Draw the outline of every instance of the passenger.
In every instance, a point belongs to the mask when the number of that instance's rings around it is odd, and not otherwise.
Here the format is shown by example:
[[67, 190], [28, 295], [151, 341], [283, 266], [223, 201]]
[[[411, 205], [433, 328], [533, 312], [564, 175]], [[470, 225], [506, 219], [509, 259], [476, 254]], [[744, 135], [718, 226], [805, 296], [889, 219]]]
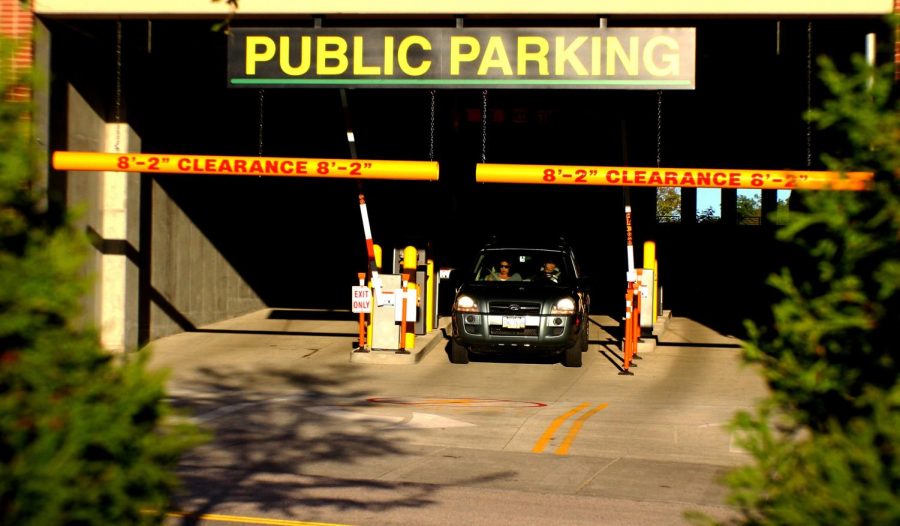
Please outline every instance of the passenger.
[[521, 281], [522, 279], [518, 273], [511, 273], [511, 266], [509, 262], [503, 259], [499, 264], [499, 272], [491, 272], [486, 278], [487, 281]]
[[546, 261], [542, 267], [536, 279], [542, 280], [546, 280], [554, 283], [558, 283], [561, 272], [559, 268], [558, 269], [554, 261]]

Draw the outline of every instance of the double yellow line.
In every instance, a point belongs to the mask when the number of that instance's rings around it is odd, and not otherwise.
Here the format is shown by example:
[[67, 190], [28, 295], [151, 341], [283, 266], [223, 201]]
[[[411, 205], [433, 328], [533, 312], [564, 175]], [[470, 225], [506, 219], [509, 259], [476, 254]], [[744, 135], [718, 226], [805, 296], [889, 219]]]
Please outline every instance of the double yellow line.
[[[563, 424], [567, 420], [589, 406], [589, 403], [585, 402], [567, 412], [553, 420], [542, 435], [534, 445], [532, 452], [537, 453], [543, 452], [551, 440], [555, 437], [556, 433]], [[606, 403], [602, 403], [588, 411], [575, 420], [564, 439], [557, 448], [555, 452], [556, 455], [567, 455], [572, 443], [586, 421], [592, 416], [608, 406]]]
[[300, 521], [292, 520], [267, 518], [216, 514], [201, 514], [197, 515], [183, 512], [169, 512], [165, 515], [175, 518], [191, 518], [206, 521], [216, 522], [237, 523], [253, 525], [278, 526], [343, 526], [338, 524]]

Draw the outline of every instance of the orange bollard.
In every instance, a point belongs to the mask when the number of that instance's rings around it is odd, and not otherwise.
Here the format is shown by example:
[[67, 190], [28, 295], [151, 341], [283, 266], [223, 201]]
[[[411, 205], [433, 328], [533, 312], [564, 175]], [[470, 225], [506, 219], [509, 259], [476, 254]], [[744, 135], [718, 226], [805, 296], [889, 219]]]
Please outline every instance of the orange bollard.
[[409, 274], [404, 273], [402, 275], [402, 290], [401, 309], [400, 332], [399, 350], [395, 352], [398, 354], [409, 354], [409, 352], [406, 348], [406, 337], [407, 329], [406, 325], [407, 297], [407, 293]]
[[628, 282], [627, 291], [625, 297], [626, 303], [626, 307], [624, 327], [624, 334], [622, 346], [623, 358], [623, 363], [624, 369], [618, 374], [623, 375], [634, 375], [629, 370], [631, 363], [631, 356], [634, 348], [633, 335], [634, 330], [632, 310], [633, 290], [634, 286], [633, 282]]

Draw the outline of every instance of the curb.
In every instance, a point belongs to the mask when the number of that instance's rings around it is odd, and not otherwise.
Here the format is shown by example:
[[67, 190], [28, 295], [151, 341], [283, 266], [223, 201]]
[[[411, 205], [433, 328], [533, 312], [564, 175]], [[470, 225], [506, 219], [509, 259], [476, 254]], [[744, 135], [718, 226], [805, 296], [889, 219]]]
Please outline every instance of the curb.
[[350, 353], [350, 363], [397, 365], [413, 365], [419, 362], [440, 343], [445, 341], [444, 334], [450, 322], [450, 317], [441, 317], [438, 321], [438, 326], [425, 335], [416, 335], [414, 348], [408, 353], [398, 353], [394, 350], [373, 350], [366, 352], [358, 352], [354, 349]]
[[653, 327], [652, 335], [648, 336], [642, 336], [638, 341], [637, 349], [638, 353], [652, 351], [656, 348], [658, 340], [664, 333], [672, 316], [671, 311], [669, 310], [664, 310], [662, 315], [657, 317], [657, 320]]

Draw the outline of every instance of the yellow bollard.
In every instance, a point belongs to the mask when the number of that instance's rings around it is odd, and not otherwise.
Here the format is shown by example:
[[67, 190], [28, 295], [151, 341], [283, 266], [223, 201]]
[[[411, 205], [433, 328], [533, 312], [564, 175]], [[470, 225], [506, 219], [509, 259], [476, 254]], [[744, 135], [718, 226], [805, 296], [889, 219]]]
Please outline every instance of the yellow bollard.
[[[374, 315], [377, 304], [376, 300], [377, 298], [373, 290], [373, 295], [371, 303], [371, 307], [366, 341], [371, 343], [373, 341]], [[373, 244], [373, 250], [375, 265], [379, 272], [381, 271], [382, 253], [382, 248], [377, 244]], [[370, 280], [369, 285], [370, 289], [374, 289], [374, 285]]]
[[[409, 281], [408, 288], [415, 291], [415, 295], [418, 307], [421, 300], [419, 286], [416, 282], [416, 275], [418, 251], [415, 246], [408, 246], [404, 248], [403, 257], [403, 273], [408, 275]], [[403, 346], [405, 349], [410, 350], [414, 348], [415, 336], [415, 321], [406, 321], [404, 326], [406, 340]]]
[[436, 327], [433, 326], [434, 306], [435, 279], [434, 277], [434, 263], [432, 259], [426, 259], [426, 289], [425, 328], [425, 332], [428, 333]]
[[647, 286], [649, 291], [650, 296], [648, 304], [643, 307], [646, 309], [651, 309], [650, 316], [651, 329], [656, 320], [655, 308], [656, 302], [656, 266], [656, 247], [654, 241], [647, 241], [644, 243], [643, 264], [643, 268], [652, 272], [652, 278], [648, 278]]
[[380, 272], [382, 268], [382, 249], [379, 244], [374, 244], [373, 247], [374, 251], [374, 255], [376, 267]]
[[399, 341], [400, 347], [396, 353], [407, 354], [410, 353], [406, 344], [407, 338], [407, 317], [406, 317], [408, 302], [407, 293], [409, 284], [408, 281], [409, 275], [404, 273], [402, 276], [402, 282], [401, 297], [399, 301], [400, 313], [400, 332]]
[[653, 323], [655, 324], [657, 320], [659, 308], [659, 269], [658, 260], [654, 260], [654, 271], [653, 296]]

